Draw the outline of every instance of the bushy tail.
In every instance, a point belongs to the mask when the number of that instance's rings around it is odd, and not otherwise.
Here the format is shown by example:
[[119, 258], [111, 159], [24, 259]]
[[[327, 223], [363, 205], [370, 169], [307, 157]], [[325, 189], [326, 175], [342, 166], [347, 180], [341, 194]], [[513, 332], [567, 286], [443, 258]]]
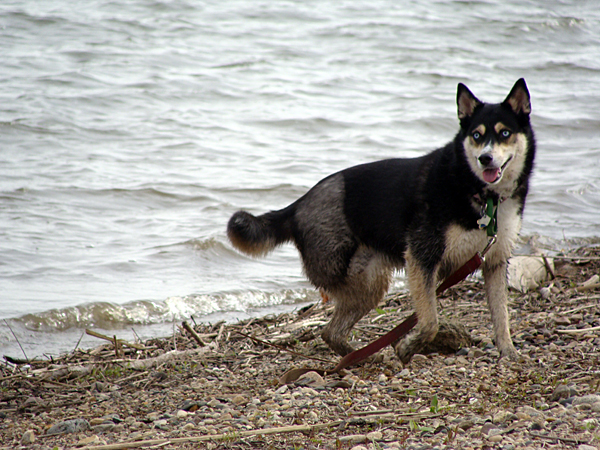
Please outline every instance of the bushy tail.
[[292, 211], [289, 207], [280, 211], [273, 211], [257, 217], [245, 211], [238, 211], [230, 218], [227, 228], [227, 235], [234, 247], [247, 254], [254, 256], [262, 256], [269, 252], [279, 245], [292, 239], [290, 220], [292, 215]]

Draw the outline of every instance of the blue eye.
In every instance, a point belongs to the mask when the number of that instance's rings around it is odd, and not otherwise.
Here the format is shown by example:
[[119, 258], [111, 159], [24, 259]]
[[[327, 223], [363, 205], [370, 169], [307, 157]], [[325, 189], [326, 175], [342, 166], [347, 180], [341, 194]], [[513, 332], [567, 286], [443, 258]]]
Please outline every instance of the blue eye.
[[506, 139], [507, 138], [511, 136], [511, 131], [505, 129], [500, 132], [501, 137]]
[[475, 131], [472, 135], [473, 139], [477, 141], [478, 140], [481, 138], [481, 134], [479, 132]]

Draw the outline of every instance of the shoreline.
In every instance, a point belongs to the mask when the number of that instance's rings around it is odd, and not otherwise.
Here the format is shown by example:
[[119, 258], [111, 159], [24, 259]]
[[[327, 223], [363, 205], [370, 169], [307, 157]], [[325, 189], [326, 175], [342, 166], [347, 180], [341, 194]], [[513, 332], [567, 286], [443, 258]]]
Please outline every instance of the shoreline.
[[[362, 364], [346, 369], [343, 374], [323, 376], [310, 371], [294, 383], [281, 385], [278, 380], [288, 369], [302, 367], [332, 367], [338, 359], [317, 335], [327, 321], [333, 305], [319, 303], [299, 311], [248, 319], [237, 323], [189, 324], [193, 333], [182, 324], [174, 335], [140, 342], [116, 341], [91, 349], [74, 351], [48, 361], [12, 364], [5, 361], [0, 370], [0, 449], [26, 448], [31, 449], [75, 448], [110, 450], [121, 448], [319, 448], [365, 449], [370, 448], [505, 448], [598, 448], [600, 437], [600, 378], [597, 368], [600, 361], [600, 290], [593, 282], [585, 290], [582, 284], [600, 273], [600, 247], [583, 247], [564, 259], [556, 258], [555, 278], [524, 294], [511, 291], [509, 307], [513, 339], [521, 355], [517, 362], [498, 360], [481, 281], [470, 279], [450, 289], [440, 297], [440, 317], [459, 320], [470, 332], [475, 344], [451, 354], [418, 355], [404, 368], [389, 347]], [[407, 292], [386, 297], [386, 301], [357, 324], [353, 335], [366, 344], [412, 313]]]

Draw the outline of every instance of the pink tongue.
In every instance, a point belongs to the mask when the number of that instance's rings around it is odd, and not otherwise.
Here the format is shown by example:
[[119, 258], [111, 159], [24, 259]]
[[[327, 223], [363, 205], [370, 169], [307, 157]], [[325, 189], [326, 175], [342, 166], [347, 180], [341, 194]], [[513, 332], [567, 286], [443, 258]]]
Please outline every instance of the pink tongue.
[[499, 175], [500, 170], [497, 168], [493, 169], [485, 169], [483, 172], [483, 177], [486, 182], [491, 183], [495, 182], [497, 179]]

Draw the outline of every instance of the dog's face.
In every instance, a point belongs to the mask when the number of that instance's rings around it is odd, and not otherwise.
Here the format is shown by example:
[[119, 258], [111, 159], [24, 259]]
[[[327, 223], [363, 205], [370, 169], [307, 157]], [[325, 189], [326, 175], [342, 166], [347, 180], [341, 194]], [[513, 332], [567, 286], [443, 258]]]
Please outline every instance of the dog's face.
[[459, 84], [457, 93], [458, 115], [461, 123], [462, 141], [468, 162], [473, 172], [478, 177], [492, 189], [500, 194], [506, 190], [511, 190], [523, 169], [527, 153], [528, 144], [529, 115], [531, 111], [530, 97], [524, 80], [520, 79], [514, 86], [504, 102], [499, 104], [487, 104], [480, 101], [463, 84]]

